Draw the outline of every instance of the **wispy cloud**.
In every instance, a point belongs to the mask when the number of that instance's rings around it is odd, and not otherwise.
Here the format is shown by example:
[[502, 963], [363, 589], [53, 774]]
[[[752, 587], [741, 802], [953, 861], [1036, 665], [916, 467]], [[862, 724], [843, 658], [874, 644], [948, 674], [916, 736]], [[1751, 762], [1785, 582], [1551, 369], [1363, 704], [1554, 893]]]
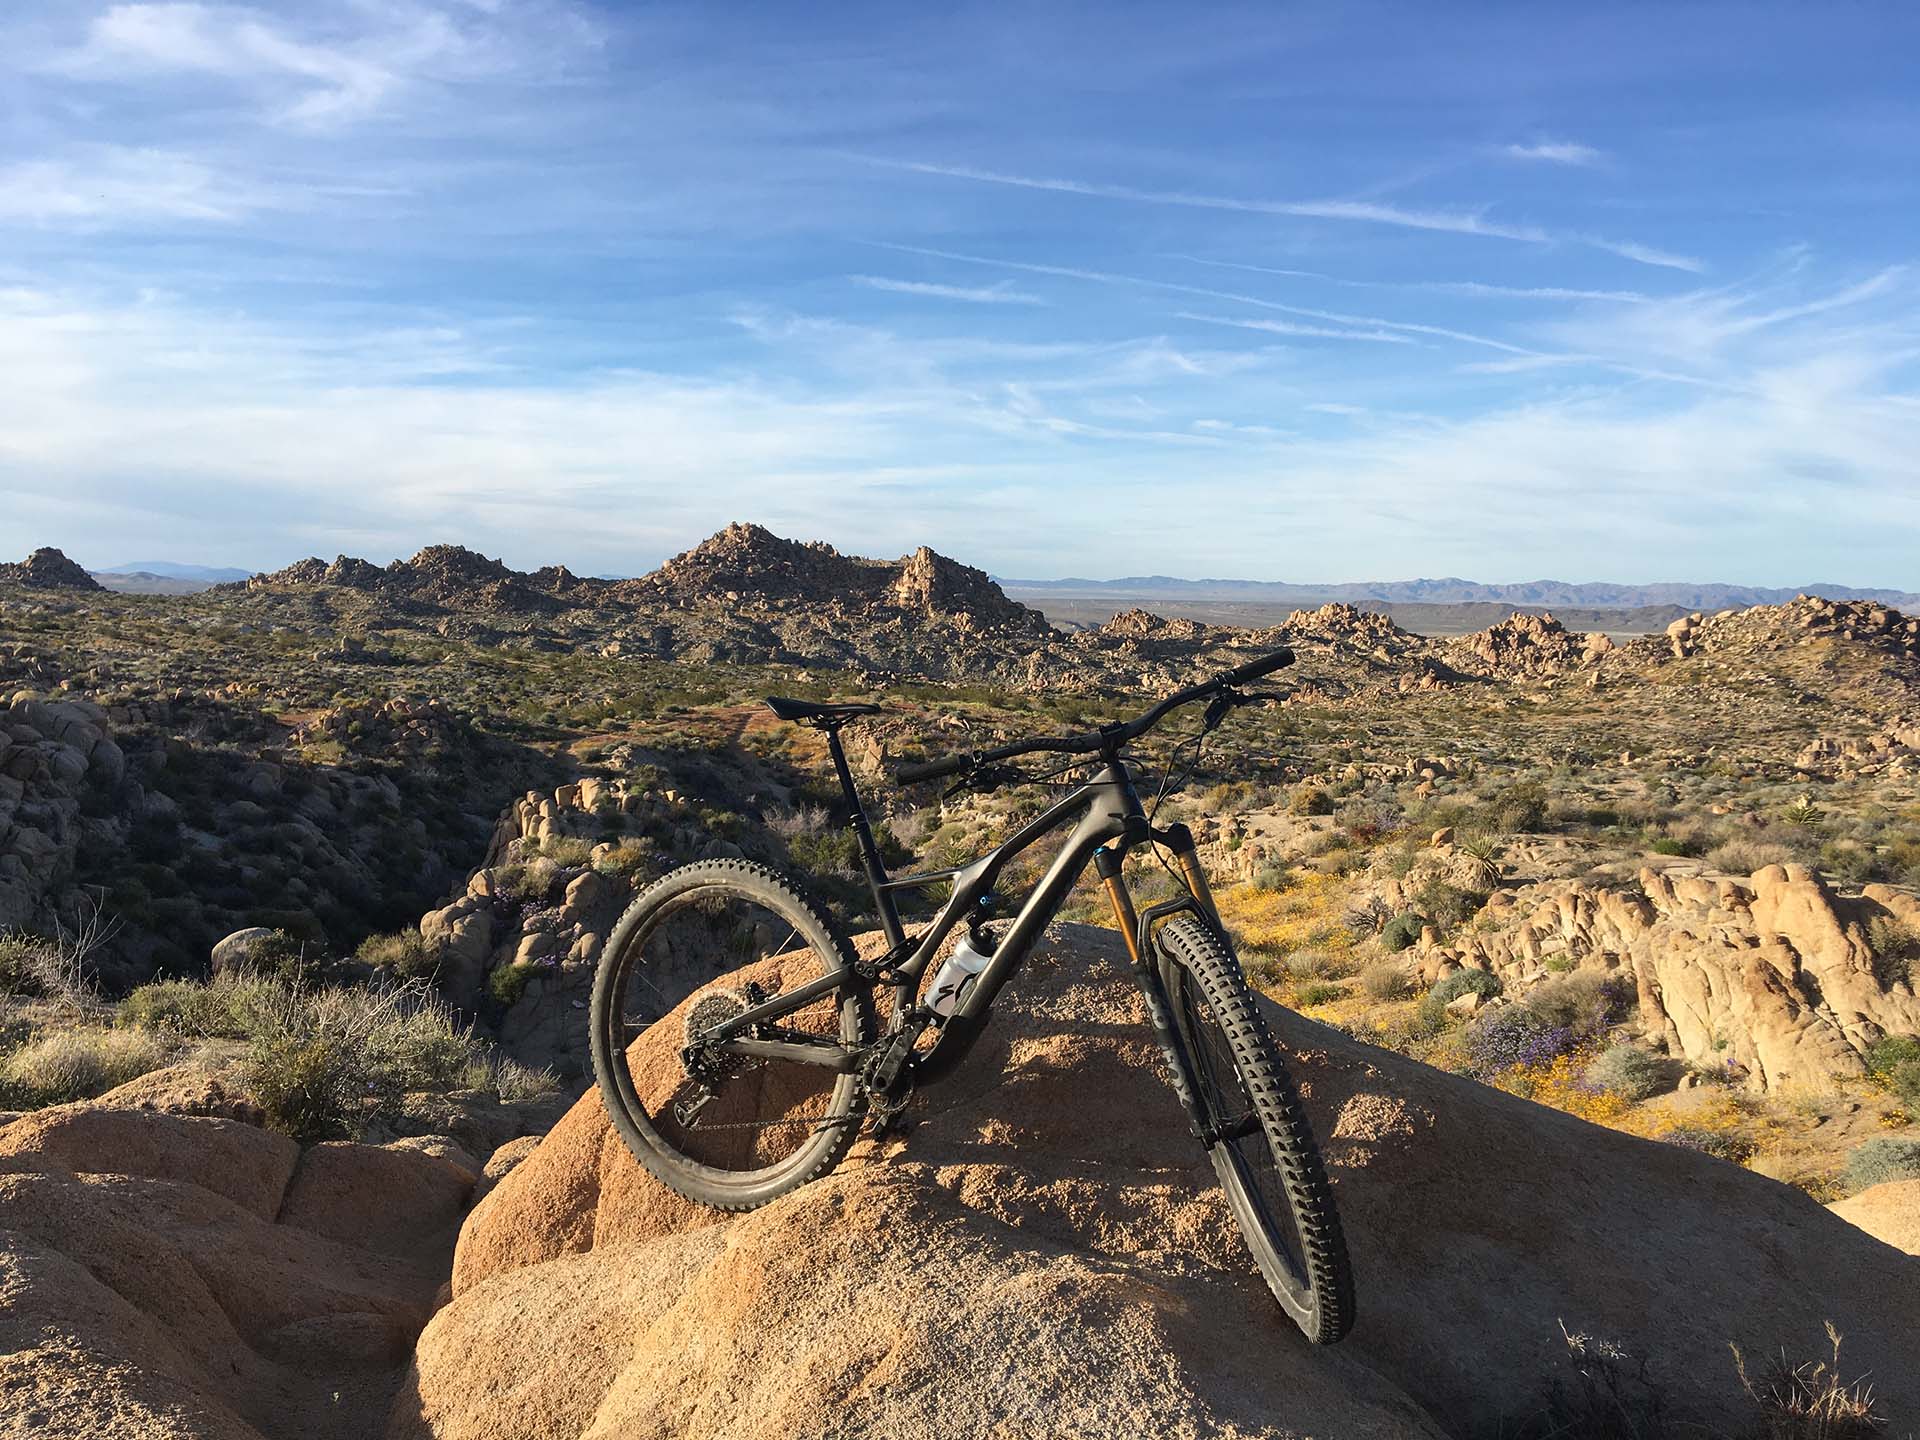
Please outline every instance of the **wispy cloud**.
[[1293, 305], [1243, 293], [1225, 291], [1121, 273], [1004, 259], [890, 242], [865, 242], [885, 248], [963, 263], [983, 265], [1082, 280], [1096, 283], [1153, 289], [1232, 302], [1270, 311], [1332, 322], [1345, 326], [1369, 327], [1421, 334], [1516, 353], [1533, 353], [1526, 348], [1487, 336], [1445, 327], [1366, 316], [1356, 316]]
[[376, 5], [318, 3], [302, 7], [295, 23], [249, 6], [164, 1], [113, 5], [90, 22], [81, 45], [52, 61], [50, 68], [76, 78], [115, 82], [168, 73], [214, 77], [255, 91], [272, 121], [299, 128], [332, 129], [385, 111], [407, 89], [424, 82], [460, 82], [550, 71], [561, 54], [598, 45], [598, 31], [579, 11], [543, 1], [510, 7], [489, 3], [440, 4], [406, 0]]
[[113, 145], [80, 146], [54, 157], [25, 161], [0, 169], [0, 221], [88, 227], [110, 223], [172, 221], [235, 222], [265, 210], [284, 209], [298, 202], [296, 192], [278, 184], [242, 182], [197, 159], [169, 150]]
[[1013, 290], [1005, 285], [989, 287], [966, 287], [857, 274], [849, 277], [853, 282], [875, 290], [978, 304], [1046, 306], [1049, 302], [1040, 296]]
[[1316, 199], [1294, 201], [1240, 198], [1057, 178], [1034, 177], [965, 166], [857, 155], [851, 158], [883, 168], [991, 184], [1111, 200], [1292, 217], [1366, 223], [1542, 244], [1562, 241], [1595, 247], [1644, 264], [1694, 270], [1703, 268], [1702, 262], [1630, 241], [1620, 241], [1584, 234], [1560, 234], [1536, 225], [1489, 220], [1484, 210], [1419, 210], [1362, 200]]
[[1589, 167], [1598, 164], [1604, 157], [1601, 151], [1588, 145], [1564, 141], [1541, 140], [1530, 144], [1508, 144], [1503, 153], [1511, 159], [1544, 162], [1568, 166]]
[[1556, 301], [1610, 301], [1642, 304], [1649, 298], [1641, 292], [1557, 287], [1517, 287], [1478, 282], [1418, 281], [1381, 281], [1337, 276], [1324, 273], [1222, 260], [1187, 254], [1176, 254], [1170, 257], [1201, 265], [1280, 277], [1311, 279], [1342, 286], [1375, 289], [1421, 290], [1475, 296]]
[[1203, 323], [1233, 327], [1275, 334], [1369, 342], [1405, 344], [1414, 343], [1409, 337], [1378, 329], [1367, 331], [1338, 328], [1306, 326], [1293, 322], [1229, 317], [1192, 312], [1179, 312], [1178, 318]]

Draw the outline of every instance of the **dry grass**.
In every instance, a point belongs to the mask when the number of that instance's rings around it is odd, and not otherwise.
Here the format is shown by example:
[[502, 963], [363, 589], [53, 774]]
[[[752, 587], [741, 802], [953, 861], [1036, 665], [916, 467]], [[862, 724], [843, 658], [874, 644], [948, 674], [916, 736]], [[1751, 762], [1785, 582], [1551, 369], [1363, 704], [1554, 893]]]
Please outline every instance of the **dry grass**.
[[47, 1031], [0, 1058], [0, 1104], [17, 1109], [34, 1109], [93, 1098], [171, 1062], [171, 1048], [159, 1038], [147, 1032], [85, 1026]]
[[1760, 1435], [1766, 1440], [1867, 1440], [1884, 1432], [1888, 1424], [1866, 1376], [1847, 1381], [1839, 1367], [1842, 1336], [1830, 1321], [1825, 1328], [1831, 1345], [1831, 1357], [1790, 1365], [1783, 1351], [1770, 1358], [1757, 1374], [1751, 1373], [1737, 1345], [1733, 1351], [1741, 1383], [1761, 1411]]

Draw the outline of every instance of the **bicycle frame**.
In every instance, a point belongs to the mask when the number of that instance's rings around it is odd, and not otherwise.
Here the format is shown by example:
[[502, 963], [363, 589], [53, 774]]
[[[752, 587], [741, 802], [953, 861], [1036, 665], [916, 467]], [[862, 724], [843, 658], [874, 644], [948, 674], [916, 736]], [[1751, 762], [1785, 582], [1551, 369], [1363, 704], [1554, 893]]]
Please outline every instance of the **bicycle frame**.
[[[1193, 909], [1225, 936], [1189, 830], [1182, 824], [1156, 830], [1142, 807], [1125, 760], [1116, 748], [1102, 756], [1093, 777], [986, 855], [964, 867], [888, 878], [833, 730], [828, 731], [829, 744], [848, 801], [889, 952], [882, 962], [839, 966], [813, 981], [751, 1007], [706, 1031], [707, 1042], [727, 1053], [804, 1062], [851, 1074], [876, 1058], [869, 1075], [887, 1092], [945, 1075], [965, 1057], [986, 1025], [993, 1000], [1019, 970], [1089, 864], [1096, 863], [1149, 1009], [1154, 1029], [1173, 1066], [1180, 1098], [1195, 1112], [1187, 1048], [1169, 1016], [1164, 985], [1152, 958], [1151, 927], [1177, 910]], [[944, 1021], [915, 998], [922, 977], [949, 934], [991, 893], [1004, 868], [1016, 857], [1070, 822], [1074, 826], [962, 1000]], [[747, 1034], [850, 984], [875, 990], [886, 984], [894, 991], [892, 1022], [869, 1053], [819, 1039], [772, 1039]], [[1183, 872], [1189, 895], [1136, 914], [1121, 872], [1125, 852], [1138, 844], [1166, 843]], [[894, 897], [897, 893], [952, 882], [952, 893], [925, 930], [910, 942], [904, 936]], [[930, 1050], [916, 1051], [917, 1038], [937, 1021], [941, 1032]]]

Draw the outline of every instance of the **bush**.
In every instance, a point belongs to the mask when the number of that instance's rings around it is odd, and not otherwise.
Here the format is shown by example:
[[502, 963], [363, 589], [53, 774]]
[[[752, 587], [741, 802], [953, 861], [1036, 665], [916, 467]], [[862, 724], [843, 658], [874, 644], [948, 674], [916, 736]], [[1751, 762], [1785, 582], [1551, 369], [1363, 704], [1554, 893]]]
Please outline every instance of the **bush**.
[[1657, 1138], [1666, 1143], [1735, 1163], [1742, 1163], [1752, 1155], [1755, 1147], [1745, 1137], [1725, 1131], [1682, 1125], [1661, 1133]]
[[497, 967], [487, 976], [487, 990], [490, 998], [502, 1009], [511, 1008], [521, 997], [528, 983], [533, 977], [536, 967], [528, 964], [508, 963]]
[[1389, 920], [1379, 933], [1380, 944], [1390, 953], [1397, 953], [1408, 948], [1417, 942], [1425, 925], [1424, 917], [1413, 911], [1406, 911]]
[[1749, 876], [1771, 865], [1791, 863], [1794, 853], [1783, 845], [1736, 838], [1709, 850], [1706, 859], [1712, 868], [1730, 875]]
[[1346, 987], [1339, 984], [1320, 982], [1312, 982], [1300, 987], [1295, 996], [1296, 1005], [1305, 1009], [1329, 1003], [1344, 997], [1346, 993]]
[[1887, 1181], [1920, 1179], [1920, 1139], [1884, 1137], [1867, 1141], [1852, 1151], [1845, 1165], [1844, 1180], [1850, 1192], [1856, 1192]]
[[1505, 833], [1524, 833], [1538, 831], [1545, 825], [1548, 813], [1548, 797], [1544, 786], [1536, 781], [1525, 781], [1512, 784], [1499, 791], [1485, 803], [1481, 811], [1488, 823], [1488, 828]]
[[1390, 1001], [1406, 998], [1411, 991], [1412, 984], [1404, 966], [1398, 962], [1389, 960], [1378, 962], [1365, 968], [1359, 976], [1360, 987], [1365, 994], [1376, 1001]]
[[94, 1097], [169, 1063], [168, 1049], [155, 1037], [137, 1031], [73, 1028], [48, 1032], [0, 1058], [0, 1102], [9, 1108], [32, 1109]]
[[401, 979], [410, 979], [431, 976], [438, 969], [438, 955], [426, 942], [417, 928], [409, 928], [392, 934], [368, 936], [355, 951], [355, 959], [373, 969], [384, 970]]
[[1289, 802], [1288, 813], [1296, 817], [1333, 815], [1335, 808], [1333, 798], [1323, 789], [1316, 786], [1306, 786], [1296, 791]]
[[1873, 952], [1872, 965], [1874, 976], [1882, 987], [1889, 988], [1895, 984], [1910, 982], [1915, 961], [1920, 961], [1920, 933], [1891, 916], [1882, 915], [1871, 920], [1868, 927], [1868, 939]]
[[380, 990], [344, 988], [315, 992], [281, 988], [256, 1031], [245, 1069], [247, 1083], [274, 1128], [302, 1141], [356, 1137], [370, 1122], [390, 1115], [408, 1090], [461, 1088], [494, 1060], [486, 1046], [454, 1020], [452, 1010], [421, 983]]
[[1568, 1029], [1579, 1042], [1602, 1037], [1611, 1023], [1625, 1015], [1632, 1008], [1635, 992], [1622, 977], [1587, 971], [1575, 971], [1538, 984], [1527, 994], [1523, 1002], [1526, 1008], [1545, 1024]]
[[1415, 908], [1441, 931], [1451, 931], [1473, 917], [1486, 902], [1487, 893], [1470, 890], [1436, 879], [1427, 882], [1413, 897]]
[[1505, 1005], [1478, 1013], [1469, 1024], [1464, 1042], [1469, 1072], [1485, 1080], [1515, 1067], [1543, 1065], [1570, 1050], [1576, 1039], [1569, 1027], [1546, 1024], [1523, 1006]]
[[1426, 1001], [1443, 1009], [1446, 1004], [1469, 992], [1477, 993], [1488, 1000], [1499, 996], [1504, 988], [1499, 979], [1489, 971], [1479, 967], [1465, 967], [1443, 977], [1428, 993]]
[[277, 1004], [283, 987], [270, 979], [241, 972], [223, 972], [204, 983], [181, 980], [156, 981], [137, 987], [119, 1005], [120, 1025], [199, 1038], [249, 1038]]
[[1887, 1084], [1892, 1091], [1906, 1106], [1915, 1111], [1920, 1111], [1920, 1060], [1908, 1060], [1894, 1066], [1887, 1076]]
[[1887, 1035], [1870, 1045], [1864, 1055], [1869, 1072], [1877, 1078], [1885, 1080], [1901, 1065], [1910, 1062], [1920, 1062], [1920, 1037], [1901, 1035]]
[[1588, 1084], [1633, 1101], [1643, 1100], [1670, 1088], [1672, 1083], [1671, 1066], [1659, 1058], [1630, 1044], [1616, 1044], [1605, 1051], [1586, 1069], [1585, 1078]]

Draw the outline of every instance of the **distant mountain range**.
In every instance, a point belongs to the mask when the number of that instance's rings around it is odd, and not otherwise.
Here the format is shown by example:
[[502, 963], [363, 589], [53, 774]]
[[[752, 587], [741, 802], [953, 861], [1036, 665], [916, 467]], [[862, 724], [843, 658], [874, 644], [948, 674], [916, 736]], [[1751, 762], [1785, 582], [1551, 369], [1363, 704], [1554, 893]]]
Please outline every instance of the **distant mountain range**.
[[1867, 600], [1901, 606], [1920, 605], [1920, 593], [1822, 583], [1786, 588], [1693, 582], [1665, 582], [1642, 585], [1545, 580], [1492, 585], [1454, 577], [1397, 581], [1316, 584], [1219, 579], [1186, 579], [1164, 576], [1138, 576], [1109, 580], [1084, 579], [1034, 580], [995, 577], [1004, 590], [1017, 598], [1101, 600], [1148, 604], [1157, 597], [1168, 603], [1212, 602], [1319, 606], [1329, 601], [1442, 604], [1492, 603], [1532, 607], [1557, 605], [1616, 609], [1672, 606], [1705, 611], [1783, 603], [1804, 592], [1834, 599]]
[[108, 571], [94, 573], [141, 574], [171, 579], [205, 581], [211, 583], [224, 583], [248, 579], [253, 572], [248, 570], [150, 560], [129, 562], [111, 567]]

